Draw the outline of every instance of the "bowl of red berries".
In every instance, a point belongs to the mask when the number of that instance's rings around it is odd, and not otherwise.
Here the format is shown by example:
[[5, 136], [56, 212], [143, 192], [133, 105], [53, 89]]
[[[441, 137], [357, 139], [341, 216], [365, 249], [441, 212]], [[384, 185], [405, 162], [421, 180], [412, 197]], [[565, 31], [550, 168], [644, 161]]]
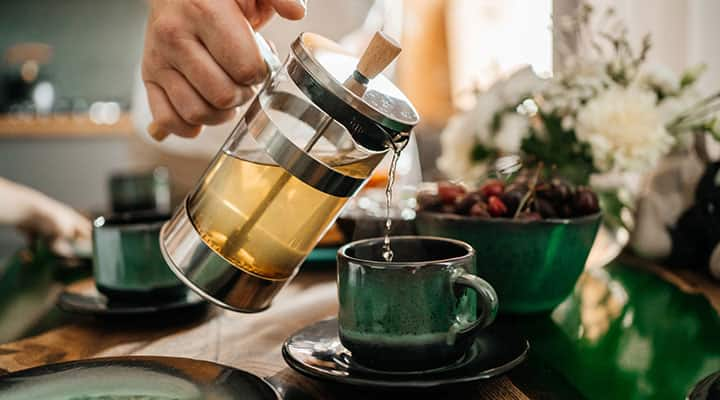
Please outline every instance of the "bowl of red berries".
[[583, 269], [600, 224], [601, 214], [597, 195], [587, 187], [573, 185], [564, 180], [555, 178], [545, 180], [534, 177], [520, 176], [510, 181], [488, 180], [475, 189], [449, 182], [440, 182], [431, 189], [420, 191], [417, 196], [416, 228], [419, 234], [453, 238], [467, 242], [476, 250], [478, 273], [493, 286], [498, 294], [501, 313], [533, 313], [550, 311], [563, 301], [572, 291]]

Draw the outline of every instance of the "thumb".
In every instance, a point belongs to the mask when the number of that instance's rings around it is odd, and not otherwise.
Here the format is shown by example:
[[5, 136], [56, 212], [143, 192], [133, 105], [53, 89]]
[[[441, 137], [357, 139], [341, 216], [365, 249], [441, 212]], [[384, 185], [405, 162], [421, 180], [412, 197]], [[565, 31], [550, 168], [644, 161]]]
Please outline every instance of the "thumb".
[[301, 19], [305, 16], [306, 12], [306, 8], [307, 0], [271, 0], [272, 7], [274, 8], [278, 15], [284, 18], [291, 20], [297, 20]]
[[74, 251], [73, 247], [69, 241], [65, 238], [56, 237], [50, 240], [49, 246], [51, 251], [55, 254], [60, 256], [69, 258], [74, 255]]

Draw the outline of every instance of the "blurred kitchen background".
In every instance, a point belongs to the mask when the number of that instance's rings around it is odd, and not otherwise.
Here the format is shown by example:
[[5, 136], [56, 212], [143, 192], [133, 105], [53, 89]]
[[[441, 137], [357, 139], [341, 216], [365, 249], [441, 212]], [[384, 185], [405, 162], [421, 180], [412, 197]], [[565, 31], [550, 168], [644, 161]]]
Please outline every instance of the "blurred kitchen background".
[[[134, 168], [133, 153], [139, 146], [154, 146], [138, 138], [146, 133], [132, 120], [132, 105], [140, 95], [139, 68], [148, 3], [143, 0], [29, 0], [0, 2], [0, 176], [33, 187], [90, 215], [108, 209], [108, 180], [111, 174]], [[262, 31], [284, 55], [292, 39], [301, 31], [313, 31], [351, 45], [358, 30], [384, 28], [403, 43], [404, 51], [393, 71], [394, 78], [418, 108], [424, 123], [418, 129], [420, 154], [426, 178], [436, 175], [434, 160], [438, 153], [437, 134], [454, 110], [472, 107], [473, 91], [484, 88], [526, 63], [531, 65], [540, 76], [553, 74], [553, 39], [550, 28], [553, 19], [577, 9], [579, 0], [389, 0], [382, 4], [369, 0], [309, 0], [307, 18], [297, 23], [274, 18]], [[720, 56], [714, 41], [720, 34], [716, 19], [720, 12], [720, 2], [713, 0], [633, 0], [601, 0], [592, 4], [615, 6], [629, 24], [635, 39], [649, 31], [657, 43], [651, 56], [678, 71], [702, 61], [713, 67], [703, 77], [708, 87], [720, 87]], [[22, 246], [22, 237], [11, 228], [0, 228], [0, 258]], [[368, 18], [368, 11], [374, 6], [374, 13]]]

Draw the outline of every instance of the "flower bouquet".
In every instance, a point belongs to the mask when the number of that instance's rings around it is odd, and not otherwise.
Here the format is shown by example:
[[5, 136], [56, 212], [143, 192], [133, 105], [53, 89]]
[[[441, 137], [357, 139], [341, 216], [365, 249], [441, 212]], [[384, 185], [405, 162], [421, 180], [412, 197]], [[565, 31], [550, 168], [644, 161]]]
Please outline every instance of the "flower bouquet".
[[480, 180], [491, 173], [494, 160], [508, 154], [520, 155], [525, 163], [541, 166], [547, 176], [560, 177], [578, 185], [589, 185], [599, 194], [607, 224], [618, 227], [630, 227], [641, 184], [641, 178], [653, 170], [661, 159], [672, 152], [692, 149], [707, 136], [720, 140], [720, 123], [716, 114], [720, 107], [720, 92], [703, 98], [698, 91], [697, 82], [705, 67], [690, 68], [678, 76], [662, 65], [652, 65], [646, 61], [652, 40], [648, 35], [635, 47], [629, 42], [627, 30], [611, 8], [598, 14], [590, 5], [584, 5], [577, 17], [560, 20], [555, 29], [561, 39], [562, 69], [553, 78], [541, 79], [527, 66], [479, 94], [474, 109], [451, 118], [441, 137], [442, 152], [437, 167], [450, 178], [470, 183]]

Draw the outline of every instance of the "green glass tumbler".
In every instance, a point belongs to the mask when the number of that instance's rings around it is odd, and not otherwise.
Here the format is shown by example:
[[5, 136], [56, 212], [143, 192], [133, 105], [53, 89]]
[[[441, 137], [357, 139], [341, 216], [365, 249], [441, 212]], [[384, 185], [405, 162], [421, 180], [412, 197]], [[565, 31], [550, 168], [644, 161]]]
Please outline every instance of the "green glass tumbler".
[[162, 225], [170, 217], [166, 214], [148, 213], [123, 213], [105, 217], [99, 217], [94, 221], [93, 234], [93, 271], [97, 289], [112, 300], [136, 303], [158, 303], [175, 300], [185, 296], [187, 289], [169, 269], [162, 256], [159, 243], [159, 232]]

